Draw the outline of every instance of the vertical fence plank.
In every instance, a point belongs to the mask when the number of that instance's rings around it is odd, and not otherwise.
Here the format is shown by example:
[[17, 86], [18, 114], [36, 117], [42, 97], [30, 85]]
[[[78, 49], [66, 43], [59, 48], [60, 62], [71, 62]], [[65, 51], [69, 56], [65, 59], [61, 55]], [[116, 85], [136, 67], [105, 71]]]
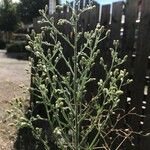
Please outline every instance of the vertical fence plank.
[[129, 50], [130, 51], [132, 52], [133, 51], [134, 41], [134, 37], [135, 33], [136, 23], [138, 8], [138, 0], [128, 0], [126, 4], [125, 13], [125, 22], [124, 29], [123, 44], [123, 48], [126, 49], [127, 54]]
[[[150, 55], [150, 1], [148, 0], [144, 0], [142, 1], [141, 14], [141, 21], [139, 33], [139, 39], [137, 55], [136, 66], [135, 70], [136, 78], [135, 80], [136, 84], [135, 88], [136, 92], [135, 99], [137, 108], [140, 114], [141, 112], [142, 114], [142, 107], [141, 109], [142, 103], [142, 101], [144, 97], [144, 93], [145, 81], [147, 66], [148, 58], [147, 60], [149, 53]], [[146, 132], [150, 132], [150, 112], [148, 109], [150, 104], [150, 99], [148, 96], [147, 101], [147, 108], [148, 112], [147, 113], [145, 118], [143, 123], [142, 130]], [[150, 136], [146, 137], [143, 137], [140, 142], [141, 150], [146, 150], [150, 149]]]
[[113, 2], [112, 13], [111, 30], [111, 39], [114, 40], [119, 40], [120, 39], [120, 35], [121, 21], [123, 9], [123, 2], [116, 2], [114, 4]]
[[101, 25], [106, 26], [104, 27], [108, 28], [110, 19], [110, 5], [104, 5], [102, 6], [101, 15], [101, 20], [100, 21]]
[[[135, 32], [137, 27], [136, 20], [138, 16], [138, 0], [128, 0], [126, 4], [125, 12], [125, 16], [124, 33], [122, 43], [123, 55], [128, 55], [128, 58], [126, 64], [125, 62], [125, 67], [129, 72], [129, 78], [133, 79], [134, 80], [135, 76], [135, 65], [136, 49], [134, 48], [135, 38]], [[136, 91], [134, 89], [134, 83], [135, 81], [133, 81], [133, 83], [125, 87], [125, 92], [124, 105], [128, 110], [130, 110], [135, 107], [135, 101], [134, 96], [133, 96]], [[137, 116], [129, 116], [127, 120], [127, 122], [133, 129], [135, 131], [139, 128], [139, 124]], [[131, 143], [127, 144], [127, 145], [129, 149], [137, 150], [140, 148], [137, 146], [138, 138], [135, 134], [135, 138], [133, 141], [133, 142], [135, 146], [133, 147], [131, 147]]]
[[[123, 56], [126, 55], [128, 56], [127, 62], [125, 62], [125, 67], [129, 73], [129, 78], [134, 79], [134, 70], [135, 64], [134, 66], [135, 59], [134, 48], [135, 36], [136, 22], [138, 11], [138, 0], [128, 0], [126, 4], [125, 11], [125, 20], [123, 36], [122, 43], [122, 54]], [[134, 89], [133, 84], [128, 84], [124, 89], [124, 95], [122, 104], [127, 112], [133, 108], [135, 106], [131, 105], [131, 101], [134, 101], [133, 96], [132, 97]], [[129, 119], [129, 117], [125, 118], [128, 120], [126, 120], [129, 125], [133, 126], [134, 118], [132, 115], [132, 123], [131, 120], [131, 115]], [[131, 143], [124, 143], [126, 144], [125, 146], [129, 148], [127, 149], [135, 149], [135, 147], [131, 147]], [[139, 127], [139, 124], [135, 124], [133, 130]]]
[[94, 29], [96, 26], [98, 22], [99, 18], [99, 13], [100, 5], [96, 3], [94, 3], [95, 7], [95, 8], [90, 11], [90, 25], [91, 29]]

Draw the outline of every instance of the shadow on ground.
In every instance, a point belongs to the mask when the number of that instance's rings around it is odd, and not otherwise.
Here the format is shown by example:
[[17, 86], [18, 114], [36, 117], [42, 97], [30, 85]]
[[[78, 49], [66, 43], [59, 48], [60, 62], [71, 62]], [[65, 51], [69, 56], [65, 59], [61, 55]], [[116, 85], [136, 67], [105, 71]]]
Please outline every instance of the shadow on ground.
[[10, 58], [21, 60], [28, 60], [29, 55], [30, 57], [29, 53], [7, 53], [6, 51], [6, 55], [9, 59]]
[[[37, 139], [35, 139], [30, 128], [29, 127], [25, 127], [21, 129], [18, 132], [17, 138], [15, 143], [14, 144], [14, 149], [17, 150], [47, 150], [44, 148], [44, 144]], [[36, 122], [36, 126], [40, 128], [42, 128], [43, 131], [41, 137], [42, 135], [42, 137], [46, 135], [47, 139], [48, 145], [50, 148], [50, 149], [55, 150], [59, 150], [59, 148], [55, 145], [49, 129], [48, 124], [49, 123], [45, 122], [41, 121], [43, 122]]]

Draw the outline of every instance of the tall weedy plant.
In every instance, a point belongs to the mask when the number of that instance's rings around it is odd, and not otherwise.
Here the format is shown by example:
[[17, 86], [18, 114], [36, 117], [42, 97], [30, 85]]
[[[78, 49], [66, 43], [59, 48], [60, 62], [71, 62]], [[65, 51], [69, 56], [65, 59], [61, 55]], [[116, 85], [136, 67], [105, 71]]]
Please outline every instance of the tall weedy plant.
[[[130, 80], [124, 80], [128, 73], [124, 70], [118, 69], [118, 66], [124, 63], [126, 56], [122, 59], [118, 57], [117, 46], [118, 48], [118, 42], [114, 40], [114, 48], [110, 48], [111, 58], [111, 64], [107, 65], [102, 57], [98, 57], [102, 54], [98, 45], [109, 36], [110, 31], [105, 31], [104, 27], [99, 24], [98, 23], [95, 29], [87, 32], [79, 32], [78, 27], [78, 22], [81, 15], [87, 11], [92, 9], [95, 6], [89, 5], [82, 10], [76, 11], [68, 3], [67, 5], [73, 11], [70, 20], [60, 19], [57, 24], [59, 25], [68, 24], [71, 26], [73, 35], [72, 39], [58, 30], [53, 19], [47, 16], [47, 5], [44, 10], [40, 10], [40, 14], [42, 15], [42, 23], [48, 24], [40, 29], [43, 31], [39, 34], [33, 32], [31, 37], [28, 35], [29, 43], [28, 49], [36, 56], [36, 64], [32, 58], [31, 60], [33, 64], [33, 71], [32, 80], [35, 88], [31, 88], [38, 99], [35, 103], [44, 106], [46, 117], [41, 116], [37, 114], [37, 116], [31, 116], [30, 121], [26, 120], [26, 124], [31, 128], [36, 138], [42, 142], [46, 149], [50, 149], [48, 142], [48, 134], [42, 135], [42, 129], [34, 127], [33, 121], [38, 120], [43, 120], [47, 122], [53, 138], [53, 141], [59, 149], [74, 150], [87, 150], [102, 149], [109, 150], [113, 149], [118, 150], [122, 144], [133, 132], [128, 129], [121, 129], [117, 128], [119, 121], [125, 117], [115, 115], [120, 101], [120, 95], [123, 95], [122, 87], [130, 82]], [[100, 61], [96, 62], [102, 67], [105, 77], [100, 79], [92, 78], [91, 71], [95, 63], [96, 58]], [[60, 37], [69, 45], [70, 49], [67, 50], [73, 50], [73, 56], [69, 57], [66, 57], [63, 51], [63, 46], [58, 37]], [[96, 94], [93, 94], [90, 100], [86, 101], [86, 95], [88, 95], [87, 85], [94, 83], [96, 83]], [[58, 65], [61, 61], [65, 64], [66, 71], [62, 73], [58, 68]], [[50, 36], [50, 42], [44, 39], [47, 32]], [[84, 43], [80, 45], [78, 43], [81, 38], [84, 38]], [[117, 140], [121, 143], [114, 144]], [[117, 116], [115, 120], [115, 116]]]

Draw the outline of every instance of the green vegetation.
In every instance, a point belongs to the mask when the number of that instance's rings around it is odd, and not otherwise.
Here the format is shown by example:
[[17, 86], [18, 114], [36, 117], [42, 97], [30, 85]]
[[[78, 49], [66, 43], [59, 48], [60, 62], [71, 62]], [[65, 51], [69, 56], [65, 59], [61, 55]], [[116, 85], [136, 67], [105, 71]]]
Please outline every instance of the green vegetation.
[[17, 14], [16, 8], [16, 4], [12, 3], [12, 0], [3, 0], [1, 4], [0, 5], [0, 29], [1, 31], [10, 32], [15, 31], [17, 29], [19, 21]]
[[[118, 46], [118, 41], [114, 41], [114, 47], [110, 48], [111, 58], [111, 65], [106, 64], [105, 60], [101, 56], [101, 51], [98, 46], [104, 40], [109, 36], [110, 31], [105, 31], [104, 27], [97, 24], [96, 29], [86, 32], [79, 32], [77, 26], [80, 15], [95, 7], [90, 5], [79, 12], [75, 11], [68, 3], [68, 5], [72, 11], [72, 16], [70, 20], [60, 19], [57, 25], [70, 24], [74, 36], [73, 41], [67, 36], [60, 32], [56, 27], [52, 18], [48, 18], [46, 14], [47, 14], [48, 7], [46, 5], [45, 10], [39, 10], [43, 18], [42, 23], [46, 23], [49, 25], [42, 27], [42, 33], [36, 34], [33, 30], [31, 37], [28, 35], [29, 44], [26, 48], [34, 54], [36, 60], [31, 59], [34, 74], [32, 74], [32, 81], [35, 87], [30, 89], [36, 97], [34, 106], [29, 112], [31, 118], [18, 118], [18, 124], [20, 128], [29, 127], [32, 131], [34, 137], [44, 145], [45, 150], [51, 149], [50, 143], [54, 143], [57, 147], [57, 149], [65, 150], [90, 150], [99, 149], [110, 150], [112, 149], [119, 150], [125, 140], [129, 138], [133, 132], [131, 129], [118, 128], [118, 123], [124, 119], [124, 115], [120, 116], [117, 112], [119, 109], [120, 96], [123, 94], [122, 87], [132, 81], [130, 80], [126, 80], [127, 72], [125, 69], [119, 69], [119, 65], [123, 64], [127, 57], [125, 56], [123, 59], [119, 58], [117, 50]], [[95, 64], [95, 61], [101, 67], [104, 73], [105, 77], [98, 80], [90, 75]], [[88, 102], [85, 97], [88, 93], [87, 86], [96, 82], [96, 92]], [[60, 37], [69, 45], [70, 49], [67, 49], [73, 52], [73, 56], [68, 58], [65, 56], [63, 46], [58, 37]], [[46, 114], [44, 115], [34, 114], [34, 109], [40, 105], [43, 106]], [[57, 66], [62, 62], [65, 64], [66, 72], [61, 73]], [[48, 124], [45, 130], [37, 126], [35, 122], [40, 122], [40, 121]], [[45, 34], [49, 33], [52, 42], [45, 40]], [[81, 38], [85, 38], [85, 42], [79, 46], [78, 43]]]

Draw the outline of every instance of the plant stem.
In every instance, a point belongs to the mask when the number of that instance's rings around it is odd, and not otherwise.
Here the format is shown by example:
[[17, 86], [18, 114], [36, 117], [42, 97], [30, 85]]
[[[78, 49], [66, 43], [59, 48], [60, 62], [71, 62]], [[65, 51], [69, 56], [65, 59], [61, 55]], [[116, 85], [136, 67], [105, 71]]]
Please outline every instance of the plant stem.
[[75, 134], [74, 132], [75, 138], [74, 136], [75, 140], [74, 138], [75, 142], [75, 150], [79, 150], [79, 142], [78, 135], [79, 137], [78, 118], [78, 107], [77, 92], [78, 85], [77, 82], [77, 33], [78, 35], [77, 26], [77, 21], [78, 23], [77, 19], [78, 21], [77, 17], [77, 13], [76, 15], [76, 19], [74, 23], [74, 46], [75, 44], [74, 51], [74, 95], [73, 93], [74, 97], [75, 113]]

